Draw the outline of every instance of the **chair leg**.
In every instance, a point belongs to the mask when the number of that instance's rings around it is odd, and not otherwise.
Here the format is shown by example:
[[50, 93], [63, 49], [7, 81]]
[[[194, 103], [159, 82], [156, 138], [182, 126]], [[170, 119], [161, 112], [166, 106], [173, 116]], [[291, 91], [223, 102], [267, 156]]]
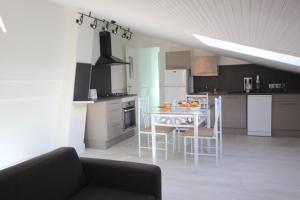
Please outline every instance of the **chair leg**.
[[219, 148], [218, 135], [216, 138], [216, 167], [220, 166], [219, 165]]
[[203, 145], [204, 147], [203, 141], [204, 140], [200, 139], [200, 152], [203, 153]]
[[220, 132], [220, 159], [224, 158], [223, 157], [223, 139], [222, 132]]
[[187, 161], [187, 154], [186, 149], [187, 148], [186, 139], [188, 138], [184, 137], [184, 160], [186, 165]]
[[211, 152], [211, 148], [209, 147], [211, 147], [211, 143], [210, 139], [207, 139], [207, 148], [208, 146], [207, 151], [209, 154]]
[[140, 158], [141, 156], [141, 135], [142, 134], [138, 133], [138, 152]]
[[182, 151], [181, 150], [181, 141], [180, 138], [181, 140], [180, 135], [180, 130], [177, 130], [177, 144], [178, 152]]
[[172, 140], [173, 147], [173, 153], [175, 153], [176, 145], [176, 131], [174, 130], [172, 134], [173, 139], [172, 137], [173, 141]]
[[165, 160], [167, 160], [168, 152], [168, 135], [165, 135]]
[[151, 144], [150, 143], [150, 134], [147, 134], [147, 147], [149, 148]]
[[190, 142], [191, 153], [195, 152], [194, 151], [193, 144], [194, 144], [193, 142], [193, 138], [191, 136], [190, 140], [191, 144]]

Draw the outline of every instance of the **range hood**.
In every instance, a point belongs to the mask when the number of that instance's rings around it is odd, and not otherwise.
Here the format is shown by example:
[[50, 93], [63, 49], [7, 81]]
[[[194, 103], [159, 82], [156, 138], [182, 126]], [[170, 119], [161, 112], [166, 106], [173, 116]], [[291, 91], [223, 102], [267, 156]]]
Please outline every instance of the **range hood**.
[[117, 65], [130, 64], [119, 58], [112, 56], [111, 41], [111, 37], [110, 32], [106, 31], [101, 31], [103, 32], [99, 32], [100, 42], [100, 53], [101, 53], [100, 57], [97, 61], [95, 65], [96, 67], [98, 66]]

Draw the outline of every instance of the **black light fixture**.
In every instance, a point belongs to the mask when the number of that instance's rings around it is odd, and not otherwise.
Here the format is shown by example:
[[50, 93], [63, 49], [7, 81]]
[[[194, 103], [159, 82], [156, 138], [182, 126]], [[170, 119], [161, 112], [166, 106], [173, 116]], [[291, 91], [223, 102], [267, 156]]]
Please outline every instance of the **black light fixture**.
[[119, 26], [116, 26], [116, 28], [112, 30], [112, 33], [116, 35], [118, 31]]
[[131, 39], [132, 33], [132, 31], [131, 33], [129, 27], [126, 35], [126, 39], [129, 40]]
[[93, 22], [93, 23], [90, 24], [90, 27], [94, 29], [98, 28], [97, 27], [97, 20], [96, 18]]
[[107, 21], [104, 23], [104, 26], [102, 28], [103, 31], [108, 31], [110, 23]]
[[83, 23], [83, 15], [82, 13], [79, 19], [76, 19], [76, 23], [80, 25]]
[[89, 14], [79, 13], [80, 15], [79, 19], [76, 19], [76, 23], [79, 25], [82, 25], [83, 21], [83, 18], [86, 17], [90, 18], [94, 20], [90, 25], [91, 28], [96, 29], [98, 21], [101, 21], [99, 22], [103, 23], [102, 30], [105, 31], [109, 31], [110, 26], [114, 27], [113, 28], [111, 31], [114, 35], [118, 35], [117, 34], [119, 30], [123, 31], [123, 34], [121, 34], [121, 37], [125, 39], [129, 40], [132, 38], [133, 32], [131, 32], [129, 28], [124, 28], [116, 23], [117, 22], [113, 20], [109, 21], [104, 19], [100, 19], [92, 16], [90, 11]]
[[121, 36], [122, 38], [126, 38], [127, 36], [127, 31], [125, 29], [123, 33]]

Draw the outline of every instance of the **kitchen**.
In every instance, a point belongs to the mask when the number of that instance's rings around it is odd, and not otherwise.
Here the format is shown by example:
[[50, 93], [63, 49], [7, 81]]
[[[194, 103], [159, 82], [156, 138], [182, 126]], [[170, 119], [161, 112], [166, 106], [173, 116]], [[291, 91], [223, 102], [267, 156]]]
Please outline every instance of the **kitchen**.
[[[210, 103], [212, 103], [215, 96], [223, 96], [223, 125], [225, 134], [235, 134], [273, 136], [300, 136], [300, 129], [296, 120], [299, 115], [298, 95], [300, 91], [299, 74], [274, 69], [227, 57], [214, 55], [202, 55], [196, 50], [178, 50], [162, 48], [159, 58], [161, 66], [159, 70], [161, 83], [159, 103], [170, 102], [175, 99], [180, 100], [184, 99], [187, 94], [209, 93]], [[133, 64], [134, 48], [127, 48], [128, 44], [106, 31], [107, 43], [103, 35], [103, 31], [99, 29], [95, 31], [92, 54], [95, 65], [78, 63], [76, 76], [75, 87], [83, 90], [85, 92], [74, 90], [74, 102], [95, 102], [95, 104], [87, 104], [87, 115], [85, 141], [85, 146], [93, 148], [107, 148], [134, 135], [137, 115], [137, 80], [137, 63]], [[122, 58], [116, 62], [112, 60], [110, 66], [96, 66], [99, 61], [98, 55], [106, 54], [112, 56], [112, 51], [117, 53]], [[119, 120], [109, 125], [110, 118], [106, 115], [97, 115], [96, 110], [102, 109], [102, 113], [112, 112], [109, 103], [117, 105], [118, 109], [112, 118]], [[127, 103], [133, 114], [128, 117], [131, 128], [127, 133], [124, 112]], [[103, 137], [95, 144], [99, 132], [104, 132]], [[100, 46], [101, 38], [98, 33], [102, 34], [102, 43], [109, 44], [105, 48]], [[99, 128], [95, 127], [94, 119], [100, 120]], [[258, 98], [262, 105], [253, 102], [251, 98]], [[125, 57], [127, 49], [131, 50], [131, 56]], [[116, 86], [117, 80], [123, 79], [123, 83]], [[285, 113], [292, 117], [288, 118], [280, 113]], [[268, 110], [258, 110], [259, 106]], [[86, 79], [79, 80], [83, 76]], [[258, 120], [257, 116], [263, 117]], [[77, 80], [79, 87], [76, 86]], [[94, 97], [90, 96], [92, 92]]]

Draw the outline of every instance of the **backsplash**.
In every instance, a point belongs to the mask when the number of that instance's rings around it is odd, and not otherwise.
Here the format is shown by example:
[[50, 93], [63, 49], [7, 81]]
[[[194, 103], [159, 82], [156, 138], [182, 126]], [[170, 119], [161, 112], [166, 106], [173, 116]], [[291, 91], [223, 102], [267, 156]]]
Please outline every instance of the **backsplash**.
[[93, 67], [92, 69], [91, 80], [91, 84], [90, 88], [93, 89], [97, 89], [97, 93], [98, 95], [110, 93], [112, 92], [111, 81], [111, 67], [109, 66], [102, 66], [100, 67]]
[[194, 93], [207, 91], [212, 92], [216, 88], [220, 92], [243, 92], [243, 77], [253, 77], [253, 84], [255, 84], [255, 79], [256, 75], [259, 75], [261, 80], [261, 92], [270, 92], [269, 84], [284, 84], [286, 88], [286, 92], [300, 92], [300, 74], [297, 74], [279, 70], [277, 70], [266, 67], [253, 64], [247, 64], [243, 65], [229, 65], [219, 66], [219, 76], [213, 77], [194, 77]]

